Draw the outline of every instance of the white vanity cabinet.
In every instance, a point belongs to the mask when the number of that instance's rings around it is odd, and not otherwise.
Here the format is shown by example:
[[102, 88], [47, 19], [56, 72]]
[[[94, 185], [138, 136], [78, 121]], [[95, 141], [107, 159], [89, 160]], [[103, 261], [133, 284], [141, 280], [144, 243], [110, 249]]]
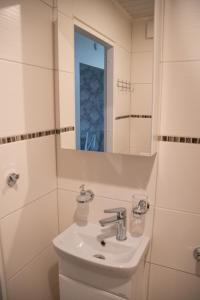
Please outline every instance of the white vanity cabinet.
[[101, 226], [95, 224], [89, 223], [85, 226], [81, 226], [73, 224], [55, 238], [53, 242], [54, 246], [59, 258], [60, 300], [143, 300], [143, 294], [145, 290], [145, 281], [144, 277], [145, 259], [149, 246], [150, 239], [144, 236], [138, 237], [132, 237], [127, 231], [127, 239], [124, 241], [118, 241], [115, 236], [107, 237], [104, 247], [98, 237], [102, 236]]
[[60, 289], [60, 300], [80, 300], [78, 299], [85, 300], [89, 300], [93, 299], [98, 300], [124, 300], [125, 298], [120, 297], [102, 290], [97, 289], [93, 287], [82, 283], [61, 275], [59, 275]]

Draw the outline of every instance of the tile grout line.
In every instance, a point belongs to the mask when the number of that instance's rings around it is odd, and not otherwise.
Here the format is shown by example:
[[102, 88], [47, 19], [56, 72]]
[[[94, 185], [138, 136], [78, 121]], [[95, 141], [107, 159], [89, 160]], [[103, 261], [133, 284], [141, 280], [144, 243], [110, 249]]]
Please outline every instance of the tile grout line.
[[[119, 198], [109, 197], [111, 196], [107, 196], [100, 194], [96, 194], [95, 192], [95, 197], [98, 197], [108, 199], [122, 202], [131, 203], [131, 200], [127, 200]], [[58, 190], [66, 191], [71, 192], [78, 194], [79, 194], [79, 192], [77, 189], [76, 191], [72, 189], [64, 188], [66, 187], [60, 187], [58, 184]], [[153, 206], [153, 204], [150, 205]]]
[[176, 63], [190, 63], [195, 62], [199, 63], [200, 61], [200, 59], [184, 59], [186, 60], [182, 59], [184, 60], [161, 60], [161, 63], [165, 64], [169, 63], [173, 63], [171, 64]]
[[9, 59], [4, 58], [0, 57], [0, 61], [11, 63], [14, 63], [27, 66], [32, 67], [33, 67], [45, 70], [51, 71], [55, 71], [54, 67], [52, 66], [53, 67], [49, 67], [38, 65], [36, 65], [29, 63], [21, 61], [20, 61]]
[[42, 3], [50, 8], [52, 8], [54, 7], [43, 0], [40, 0]]
[[141, 54], [146, 53], [152, 53], [155, 51], [151, 50], [144, 50], [142, 51], [133, 51], [130, 53], [135, 54], [140, 54], [143, 53]]
[[44, 248], [31, 258], [30, 259], [29, 261], [25, 263], [22, 267], [17, 270], [16, 273], [9, 277], [6, 276], [6, 280], [9, 281], [13, 279], [27, 267], [31, 264], [46, 251], [47, 251], [47, 249], [51, 248], [52, 244], [53, 243], [48, 243], [48, 245]]
[[[158, 127], [160, 129], [161, 124], [160, 120], [161, 116], [162, 98], [163, 88], [163, 66], [162, 59], [163, 61], [164, 43], [164, 33], [165, 27], [166, 9], [166, 5], [165, 0], [161, 0], [161, 6], [160, 4], [159, 14], [161, 14], [161, 18], [159, 23], [161, 23], [160, 37], [159, 46], [160, 57], [159, 58], [159, 75], [161, 76], [160, 83], [160, 87], [158, 91], [158, 96], [160, 101], [158, 109], [158, 113], [159, 117], [158, 118], [158, 122], [160, 123]], [[151, 286], [150, 288], [152, 273], [152, 269], [151, 264], [153, 253], [153, 246], [155, 241], [154, 236], [155, 223], [156, 213], [156, 208], [158, 201], [158, 180], [159, 176], [160, 150], [159, 145], [157, 145], [158, 157], [155, 159], [157, 159], [156, 164], [155, 184], [155, 188], [154, 197], [155, 195], [153, 213], [154, 213], [153, 218], [151, 232], [151, 245], [149, 259], [150, 257], [150, 265], [148, 274], [148, 278], [146, 299], [150, 300], [150, 292]], [[159, 142], [159, 138], [158, 136], [158, 140]]]
[[14, 213], [18, 212], [18, 211], [23, 209], [36, 202], [43, 199], [45, 197], [49, 195], [57, 190], [57, 187], [54, 188], [32, 200], [31, 200], [23, 205], [17, 208], [1, 217], [0, 218], [0, 223], [6, 218]]
[[0, 57], [0, 61], [11, 63], [13, 63], [27, 66], [35, 68], [38, 68], [43, 70], [62, 72], [69, 74], [72, 74], [73, 76], [74, 72], [73, 71], [69, 71], [64, 69], [62, 69], [52, 66], [53, 67], [48, 67], [40, 65], [37, 65], [21, 61], [20, 61], [9, 59], [4, 58]]
[[200, 217], [200, 212], [196, 212], [184, 210], [176, 209], [172, 208], [168, 208], [161, 206], [155, 205], [155, 209], [156, 211], [158, 210], [167, 211], [171, 213], [184, 214], [196, 216]]
[[173, 270], [179, 272], [180, 272], [194, 276], [196, 276], [196, 274], [191, 272], [185, 271], [181, 269], [177, 268], [164, 265], [158, 263], [150, 262], [152, 261], [148, 262], [151, 264], [149, 265], [153, 265], [168, 269]]

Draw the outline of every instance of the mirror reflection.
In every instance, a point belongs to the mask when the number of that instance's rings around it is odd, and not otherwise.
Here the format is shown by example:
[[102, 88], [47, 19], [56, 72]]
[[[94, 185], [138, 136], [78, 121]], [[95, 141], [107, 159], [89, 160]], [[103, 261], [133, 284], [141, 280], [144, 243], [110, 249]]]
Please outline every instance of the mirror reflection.
[[[152, 154], [152, 146], [153, 136], [152, 129], [154, 98], [153, 84], [155, 76], [154, 71], [154, 1], [150, 0], [109, 0], [105, 1], [99, 0], [77, 0], [71, 1], [58, 1], [57, 24], [57, 58], [58, 70], [66, 71], [69, 75], [65, 82], [59, 78], [60, 126], [74, 128], [61, 136], [61, 147], [86, 151], [110, 152], [126, 154]], [[67, 89], [64, 94], [63, 89]], [[65, 98], [61, 97], [65, 94]]]
[[105, 83], [106, 69], [105, 59], [106, 53], [106, 46], [96, 40], [95, 37], [89, 36], [83, 32], [79, 32], [77, 28], [75, 32], [75, 89], [76, 123], [76, 148], [81, 150], [90, 151], [106, 151], [105, 135], [106, 131], [106, 124], [105, 120], [107, 115], [105, 91], [106, 87]]

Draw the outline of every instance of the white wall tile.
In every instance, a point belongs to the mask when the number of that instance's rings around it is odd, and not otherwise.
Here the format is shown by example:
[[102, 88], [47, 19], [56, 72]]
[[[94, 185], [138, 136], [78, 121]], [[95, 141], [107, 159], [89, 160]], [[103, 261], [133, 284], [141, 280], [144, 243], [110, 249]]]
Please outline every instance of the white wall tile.
[[58, 9], [61, 13], [67, 15], [65, 16], [72, 17], [73, 15], [73, 2], [75, 1], [71, 0], [67, 0], [69, 1], [63, 0], [57, 0], [57, 5]]
[[[38, 198], [56, 188], [56, 176], [55, 153], [55, 136], [47, 136], [49, 137], [44, 137], [2, 145], [0, 148], [0, 193], [1, 197], [0, 208], [0, 215], [1, 217], [21, 207], [29, 202]], [[6, 181], [8, 174], [13, 172], [14, 171], [20, 174], [20, 178], [15, 188], [8, 187]]]
[[130, 148], [130, 142], [129, 138], [130, 134], [130, 118], [125, 118], [127, 119], [123, 119], [115, 120], [114, 125], [114, 138], [113, 142], [114, 146], [114, 152], [117, 153], [129, 154]]
[[82, 205], [77, 203], [76, 198], [78, 195], [78, 193], [66, 190], [60, 189], [58, 189], [58, 193], [59, 213], [59, 225], [61, 233], [63, 231], [73, 223], [79, 221], [80, 221], [80, 215], [89, 221], [89, 218], [90, 210], [92, 210], [93, 204], [94, 202], [89, 203], [89, 205]]
[[116, 98], [114, 100], [114, 112], [116, 117], [119, 116], [125, 115], [129, 115], [130, 113], [130, 93], [126, 91], [121, 90], [121, 88], [117, 88], [116, 91]]
[[137, 53], [133, 53], [132, 58], [132, 79], [133, 83], [152, 83], [153, 77], [153, 53], [151, 52], [139, 52]]
[[77, 205], [76, 198], [78, 195], [78, 193], [61, 189], [58, 189], [58, 196], [59, 216], [59, 231], [61, 232], [63, 231], [73, 223], [74, 223], [74, 216]]
[[152, 84], [134, 84], [134, 90], [131, 97], [131, 113], [134, 114], [147, 115], [151, 115], [152, 113], [153, 97]]
[[76, 148], [76, 140], [75, 131], [68, 131], [70, 132], [65, 132], [60, 134], [60, 144], [59, 144], [61, 148], [66, 149], [71, 149], [75, 150]]
[[130, 81], [131, 69], [131, 53], [126, 50], [118, 45], [116, 43], [115, 47], [114, 62], [114, 72], [118, 79], [126, 81]]
[[0, 280], [1, 284], [0, 289], [0, 298], [1, 300], [6, 299], [7, 295], [6, 281], [5, 276], [3, 261], [2, 253], [2, 249], [1, 248], [0, 255]]
[[153, 39], [147, 39], [146, 36], [146, 25], [148, 21], [146, 20], [139, 20], [133, 22], [132, 42], [132, 51], [135, 52], [149, 51], [153, 51], [154, 41]]
[[58, 21], [57, 27], [58, 25], [57, 39], [58, 55], [56, 65], [57, 63], [57, 69], [62, 70], [69, 72], [74, 72], [74, 28], [73, 19], [65, 16], [59, 13], [58, 14]]
[[142, 298], [141, 300], [147, 300], [148, 292], [148, 288], [149, 276], [150, 268], [150, 264], [146, 262], [145, 264], [144, 275], [144, 288]]
[[1, 108], [0, 113], [0, 136], [6, 136], [31, 132], [54, 128], [54, 106], [53, 75], [53, 71], [49, 70], [6, 61], [1, 60], [0, 63], [0, 80], [1, 84], [0, 97], [0, 104]]
[[135, 153], [139, 154], [146, 153], [150, 153], [151, 151], [151, 132], [152, 120], [148, 118], [147, 119], [141, 118], [132, 118], [131, 121], [131, 126], [130, 145], [131, 153]]
[[28, 300], [26, 299], [33, 300], [59, 300], [58, 283], [58, 275], [57, 258], [54, 249], [51, 247], [49, 247], [44, 251], [27, 266], [23, 270], [16, 274], [13, 278], [8, 281], [8, 293], [9, 299], [16, 300]]
[[23, 268], [28, 263], [38, 254], [49, 245], [58, 232], [57, 205], [57, 195], [56, 191], [43, 197], [21, 209], [13, 213], [1, 220], [1, 233], [3, 253], [7, 278], [9, 278], [16, 274], [16, 272]]
[[75, 98], [74, 93], [75, 89], [74, 80], [74, 73], [60, 72], [59, 73], [59, 103], [60, 111], [59, 115], [60, 123], [60, 127], [73, 126], [75, 126]]
[[154, 162], [152, 167], [151, 172], [147, 186], [146, 191], [147, 189], [147, 194], [149, 198], [150, 203], [153, 205], [155, 205], [156, 195], [157, 189], [156, 191], [157, 185], [157, 177], [158, 159], [158, 155], [156, 154], [153, 155], [153, 160]]
[[200, 189], [199, 181], [200, 165], [200, 155], [199, 146], [191, 144], [170, 143], [160, 142], [159, 145], [159, 161], [158, 182], [157, 205], [164, 208], [187, 211], [187, 212], [200, 213], [200, 203], [199, 199]]
[[190, 214], [167, 210], [161, 209], [156, 209], [156, 212], [154, 226], [152, 253], [151, 261], [154, 263], [188, 272], [195, 274], [196, 270], [196, 262], [193, 256], [193, 251], [196, 246], [200, 244], [200, 237], [199, 233], [200, 221], [200, 215]]
[[188, 300], [188, 299], [195, 300], [200, 300], [200, 278], [196, 276], [186, 273], [171, 269], [155, 265], [151, 265], [151, 272], [149, 292], [149, 300]]
[[67, 16], [71, 16], [72, 15], [100, 33], [109, 38], [117, 42], [129, 51], [131, 48], [131, 20], [127, 19], [121, 11], [112, 1], [102, 0], [95, 0], [97, 1], [89, 0], [85, 0], [84, 2], [81, 0], [69, 1], [59, 0], [58, 3], [58, 9]]
[[2, 0], [0, 4], [0, 38], [1, 42], [0, 53], [0, 58], [22, 62], [52, 68], [53, 64], [53, 60], [52, 47], [53, 43], [52, 38], [52, 9], [40, 1], [31, 0], [27, 1], [19, 0]]
[[200, 74], [200, 62], [180, 62], [178, 63], [165, 63], [163, 67], [163, 81], [161, 115], [161, 133], [171, 135], [195, 136], [200, 136], [199, 121], [200, 102], [199, 104], [200, 88], [199, 82]]
[[199, 50], [200, 44], [200, 19], [199, 14], [200, 8], [200, 4], [199, 0], [189, 0], [191, 1], [183, 0], [166, 0], [165, 3], [165, 8], [164, 31], [164, 43], [163, 60], [166, 61], [185, 60], [196, 59], [200, 59], [200, 54]]
[[51, 6], [52, 8], [53, 6], [53, 0], [40, 0], [43, 2]]
[[[100, 153], [79, 151], [67, 150], [58, 148], [58, 187], [74, 191], [79, 193], [79, 186], [84, 183], [85, 183], [87, 187], [93, 190], [95, 194], [101, 197], [130, 201], [131, 201], [133, 193], [139, 190], [148, 190], [151, 196], [153, 194], [151, 188], [156, 182], [150, 177], [155, 175], [153, 166], [155, 162], [155, 157], [142, 157], [127, 155], [121, 155], [105, 153]], [[153, 199], [149, 200], [153, 202]]]

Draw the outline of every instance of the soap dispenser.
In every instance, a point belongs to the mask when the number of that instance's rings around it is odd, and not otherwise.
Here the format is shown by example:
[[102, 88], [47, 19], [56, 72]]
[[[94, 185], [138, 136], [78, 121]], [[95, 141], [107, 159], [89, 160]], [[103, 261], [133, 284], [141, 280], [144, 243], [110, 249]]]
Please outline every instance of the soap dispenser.
[[84, 184], [80, 186], [80, 193], [76, 198], [77, 203], [78, 203], [75, 214], [75, 220], [77, 224], [81, 226], [85, 226], [86, 225], [88, 221], [89, 209], [89, 204], [94, 198], [94, 193], [90, 190], [89, 189], [87, 190], [86, 191], [85, 186]]
[[83, 204], [89, 202], [91, 202], [92, 201], [94, 197], [94, 193], [90, 190], [85, 190], [85, 186], [84, 184], [80, 186], [80, 194], [78, 195], [76, 199], [78, 203], [82, 203]]

